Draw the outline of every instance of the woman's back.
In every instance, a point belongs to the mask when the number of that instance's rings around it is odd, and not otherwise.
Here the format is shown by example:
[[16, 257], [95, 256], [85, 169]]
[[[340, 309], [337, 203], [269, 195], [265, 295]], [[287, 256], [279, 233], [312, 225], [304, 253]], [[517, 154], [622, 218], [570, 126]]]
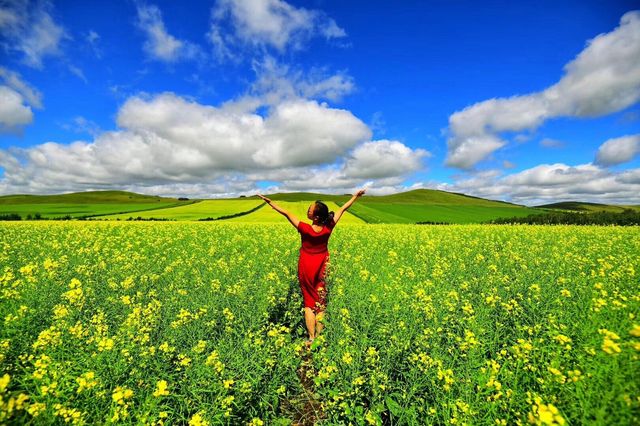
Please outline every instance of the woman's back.
[[335, 226], [335, 222], [332, 220], [318, 232], [314, 230], [312, 226], [304, 222], [300, 221], [298, 226], [298, 230], [301, 235], [302, 246], [302, 250], [311, 253], [322, 253], [328, 251], [328, 241], [334, 226]]

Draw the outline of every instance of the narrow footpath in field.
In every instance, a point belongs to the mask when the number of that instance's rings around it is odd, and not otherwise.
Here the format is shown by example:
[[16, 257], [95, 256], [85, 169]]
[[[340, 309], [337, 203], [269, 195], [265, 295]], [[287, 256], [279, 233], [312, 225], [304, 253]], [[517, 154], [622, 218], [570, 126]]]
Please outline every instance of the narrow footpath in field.
[[[291, 426], [312, 426], [326, 418], [322, 410], [322, 406], [319, 396], [315, 390], [314, 378], [318, 372], [313, 365], [313, 351], [316, 349], [303, 347], [299, 353], [300, 361], [296, 371], [300, 384], [297, 393], [281, 401], [281, 409], [284, 417], [291, 419]], [[272, 307], [268, 321], [273, 324], [282, 324], [290, 330], [298, 330], [292, 334], [299, 337], [306, 336], [306, 329], [299, 305], [300, 301], [298, 295], [299, 289], [297, 279], [292, 279], [289, 284], [288, 292], [284, 301]]]
[[321, 403], [315, 391], [313, 378], [316, 372], [312, 363], [313, 359], [310, 351], [306, 350], [302, 356], [300, 365], [297, 371], [297, 374], [300, 380], [301, 392], [297, 395], [283, 402], [283, 408], [292, 418], [292, 426], [311, 426], [323, 418]]

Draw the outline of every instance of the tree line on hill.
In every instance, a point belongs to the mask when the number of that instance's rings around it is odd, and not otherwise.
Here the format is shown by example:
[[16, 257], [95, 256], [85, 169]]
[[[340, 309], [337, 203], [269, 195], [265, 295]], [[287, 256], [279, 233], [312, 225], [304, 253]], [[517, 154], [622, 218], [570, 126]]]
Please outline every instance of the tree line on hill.
[[640, 225], [640, 211], [629, 209], [625, 209], [621, 212], [614, 212], [600, 211], [587, 213], [573, 212], [550, 212], [542, 214], [535, 214], [524, 217], [498, 218], [484, 223], [493, 224], [526, 224], [549, 225], [559, 225], [563, 224], [576, 225], [606, 225], [635, 226]]
[[[24, 220], [69, 220], [74, 219], [72, 216], [68, 215], [58, 217], [54, 217], [46, 218], [42, 217], [40, 213], [32, 214], [27, 214]], [[14, 213], [9, 213], [7, 214], [0, 214], [0, 221], [19, 221], [23, 219], [20, 214]], [[81, 219], [80, 217], [75, 219]]]

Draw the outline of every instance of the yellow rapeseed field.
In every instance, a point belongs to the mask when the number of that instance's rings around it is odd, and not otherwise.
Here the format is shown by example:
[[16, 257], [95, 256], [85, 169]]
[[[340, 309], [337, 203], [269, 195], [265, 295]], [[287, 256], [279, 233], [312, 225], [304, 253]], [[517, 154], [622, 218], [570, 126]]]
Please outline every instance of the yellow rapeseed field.
[[[640, 424], [640, 231], [637, 227], [519, 226], [462, 225], [442, 226], [339, 224], [331, 238], [326, 327], [311, 349], [311, 366], [306, 370], [321, 408], [317, 424], [483, 424], [489, 425]], [[291, 424], [299, 396], [306, 391], [297, 372], [305, 357], [302, 300], [296, 279], [299, 234], [288, 224], [149, 222], [21, 222], [0, 224], [0, 424], [144, 424], [148, 425]]]

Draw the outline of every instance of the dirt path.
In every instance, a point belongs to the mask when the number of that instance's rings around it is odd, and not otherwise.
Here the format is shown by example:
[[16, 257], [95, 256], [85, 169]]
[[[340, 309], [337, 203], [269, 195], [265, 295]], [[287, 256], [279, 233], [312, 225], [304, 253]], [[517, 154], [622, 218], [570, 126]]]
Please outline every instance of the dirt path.
[[313, 378], [316, 373], [312, 363], [313, 359], [310, 351], [306, 350], [302, 357], [300, 366], [296, 372], [300, 380], [301, 392], [287, 401], [283, 402], [283, 409], [290, 414], [293, 422], [291, 426], [313, 426], [323, 418], [321, 403], [315, 391], [315, 387]]

